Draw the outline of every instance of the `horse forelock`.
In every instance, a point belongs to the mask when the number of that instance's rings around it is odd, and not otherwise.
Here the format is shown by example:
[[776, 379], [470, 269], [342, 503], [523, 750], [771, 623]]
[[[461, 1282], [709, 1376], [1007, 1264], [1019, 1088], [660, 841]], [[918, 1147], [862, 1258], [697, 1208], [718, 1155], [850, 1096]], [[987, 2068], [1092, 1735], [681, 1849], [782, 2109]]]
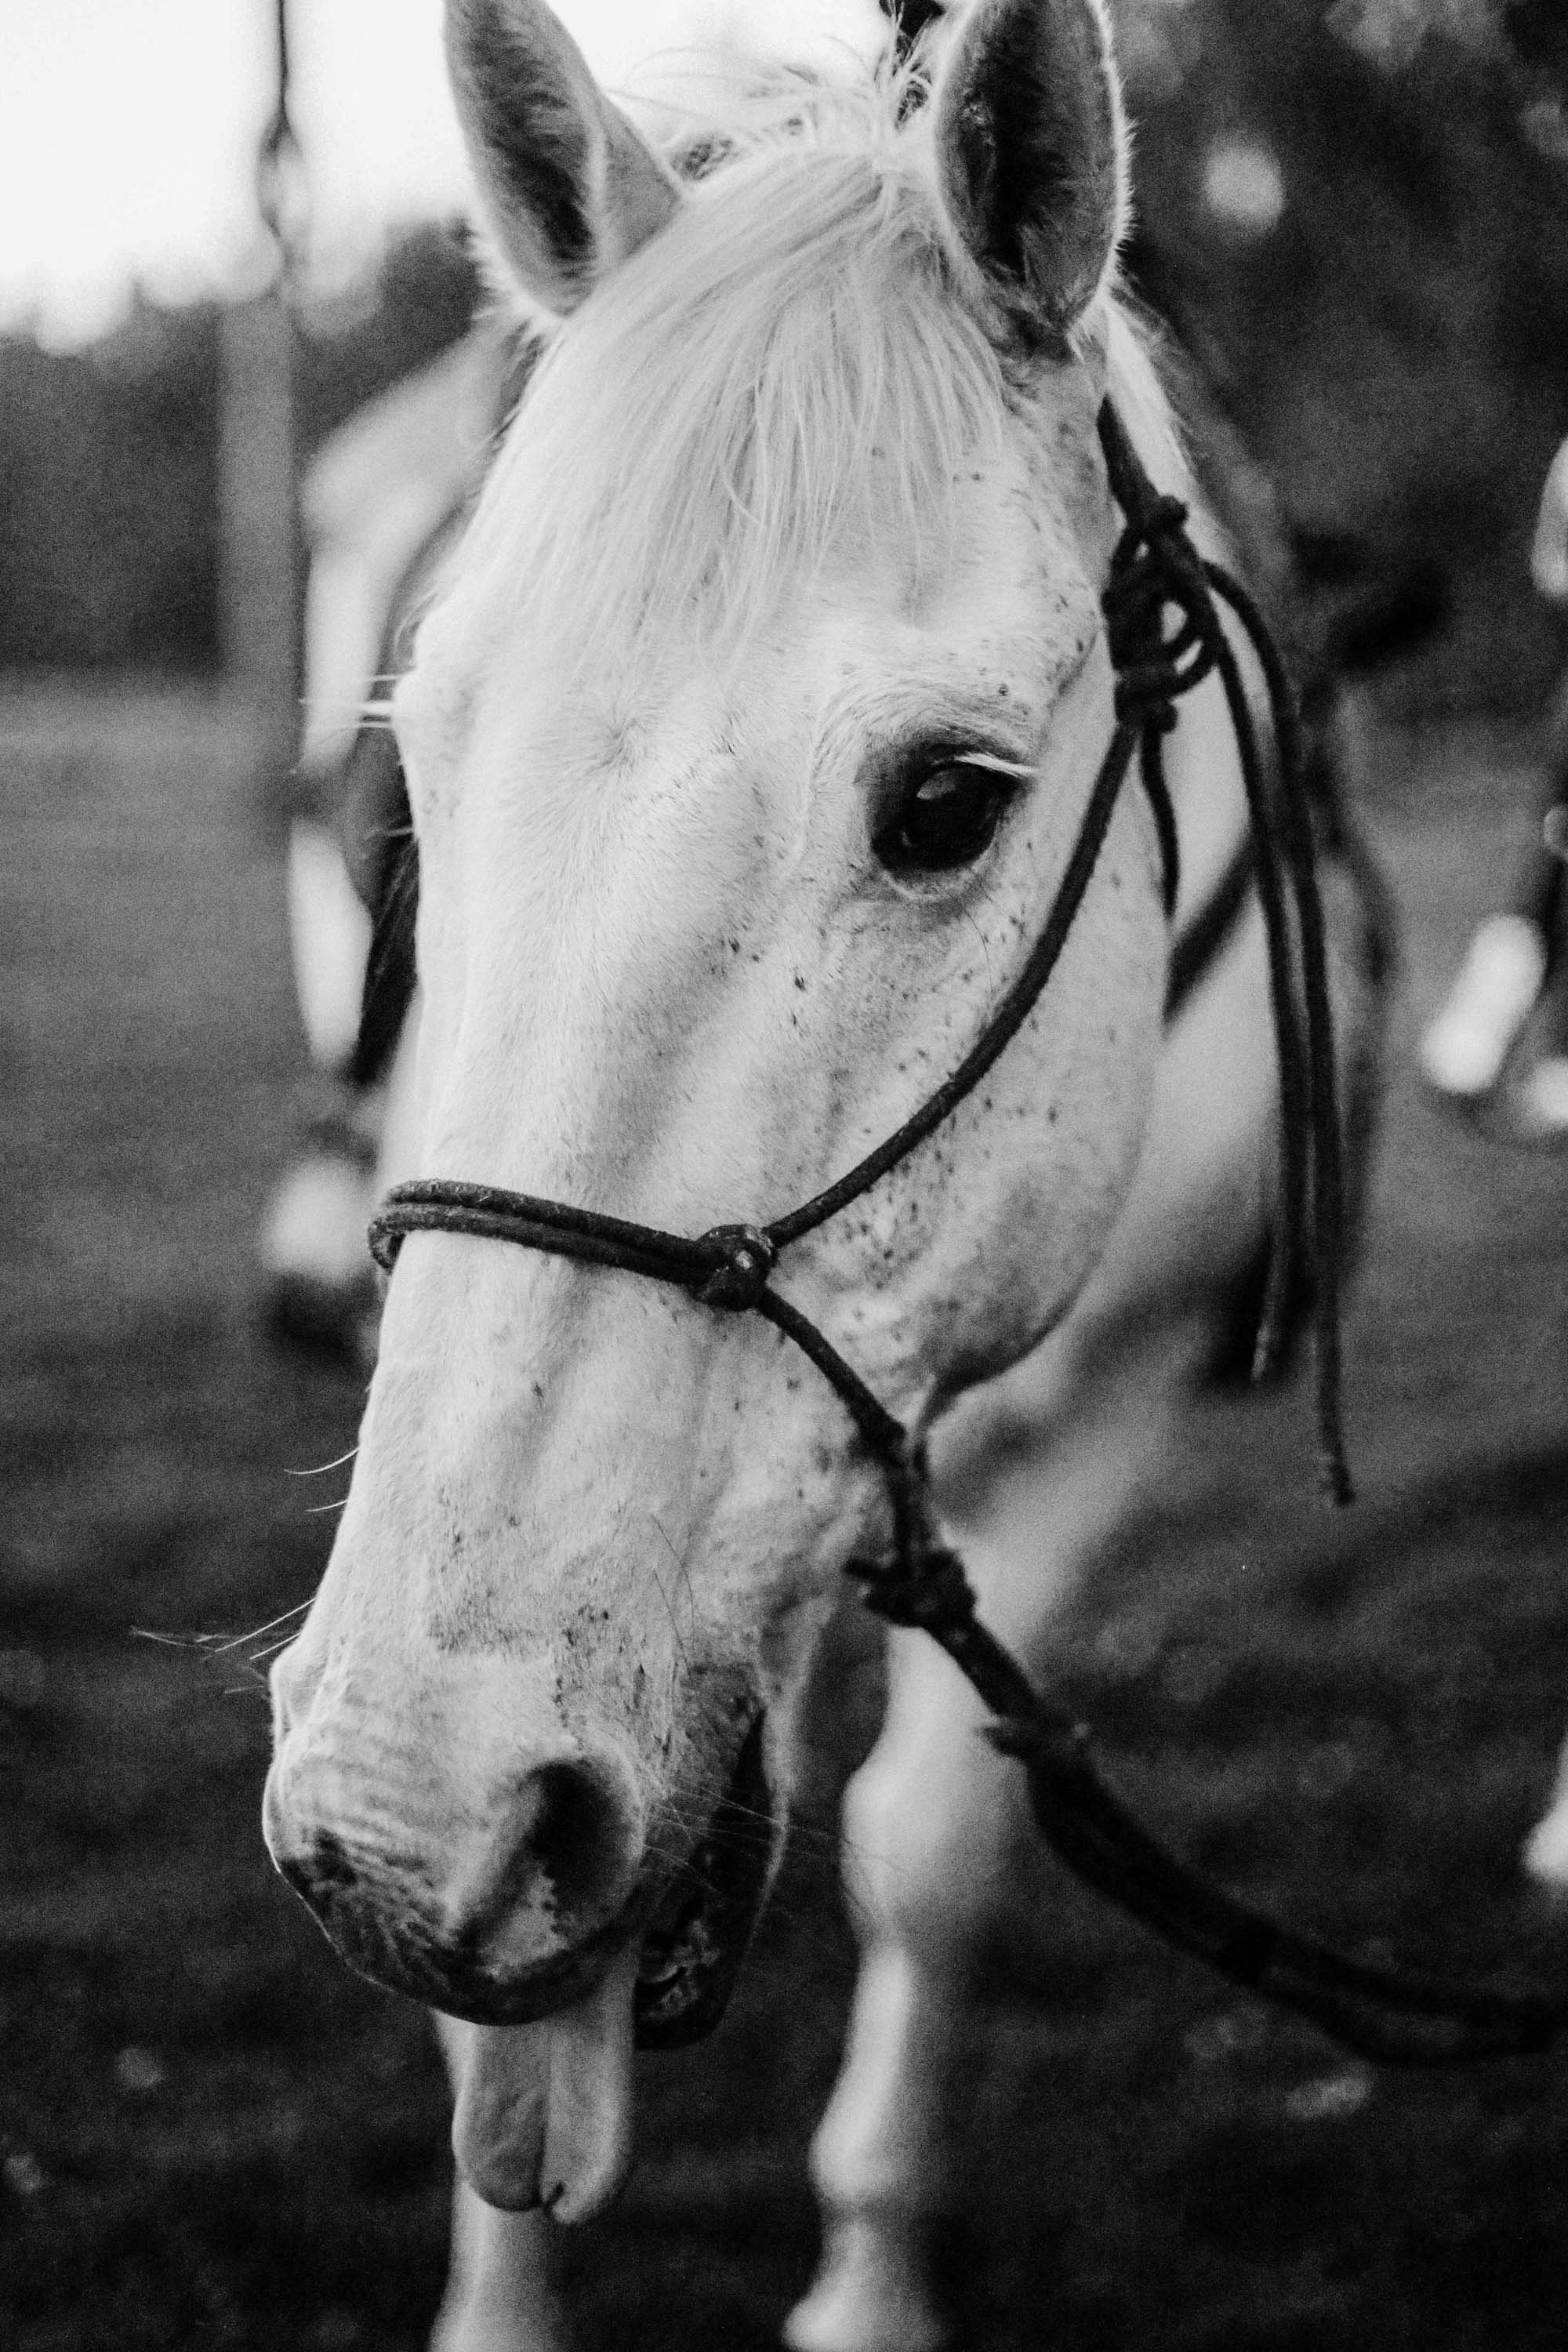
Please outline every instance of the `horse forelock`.
[[[678, 646], [719, 664], [738, 654], [786, 597], [848, 549], [873, 548], [889, 560], [910, 606], [944, 572], [953, 542], [956, 484], [996, 457], [1016, 395], [1005, 362], [955, 286], [921, 121], [900, 122], [903, 79], [887, 70], [847, 87], [784, 82], [736, 100], [721, 131], [700, 142], [710, 164], [672, 222], [608, 278], [555, 333], [510, 431], [448, 588], [453, 636], [467, 648], [512, 646], [560, 676], [586, 667], [627, 679], [657, 674]], [[1171, 442], [1167, 415], [1134, 325], [1117, 312], [1110, 335], [1112, 390], [1125, 378], [1139, 441]]]

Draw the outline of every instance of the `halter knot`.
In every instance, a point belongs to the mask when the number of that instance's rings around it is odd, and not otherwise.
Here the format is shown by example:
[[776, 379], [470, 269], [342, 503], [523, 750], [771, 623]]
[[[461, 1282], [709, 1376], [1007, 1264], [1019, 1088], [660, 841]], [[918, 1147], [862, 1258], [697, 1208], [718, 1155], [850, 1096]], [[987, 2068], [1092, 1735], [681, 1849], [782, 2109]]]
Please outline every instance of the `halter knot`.
[[[1174, 702], [1203, 681], [1216, 666], [1224, 633], [1212, 589], [1184, 530], [1184, 509], [1178, 499], [1155, 500], [1148, 517], [1124, 530], [1102, 600], [1116, 683], [1115, 706], [1118, 718], [1169, 732], [1175, 723]], [[1177, 618], [1167, 635], [1166, 614], [1173, 607]]]
[[694, 1291], [700, 1303], [723, 1310], [740, 1312], [754, 1308], [764, 1293], [776, 1257], [775, 1246], [764, 1232], [748, 1224], [735, 1224], [714, 1227], [701, 1236], [699, 1246], [714, 1254], [719, 1263]]
[[1173, 540], [1184, 534], [1189, 517], [1188, 507], [1178, 498], [1170, 494], [1162, 494], [1151, 499], [1138, 499], [1130, 514], [1130, 530], [1144, 543], [1150, 545], [1160, 540]]
[[1163, 662], [1123, 671], [1118, 676], [1114, 690], [1113, 706], [1118, 721], [1142, 724], [1163, 735], [1173, 731], [1180, 719], [1174, 703], [1189, 681], [1173, 662]]
[[950, 1548], [934, 1540], [921, 1543], [913, 1559], [854, 1560], [847, 1571], [860, 1585], [865, 1606], [894, 1626], [921, 1630], [939, 1635], [952, 1633], [972, 1622], [975, 1612], [975, 1596], [960, 1557]]

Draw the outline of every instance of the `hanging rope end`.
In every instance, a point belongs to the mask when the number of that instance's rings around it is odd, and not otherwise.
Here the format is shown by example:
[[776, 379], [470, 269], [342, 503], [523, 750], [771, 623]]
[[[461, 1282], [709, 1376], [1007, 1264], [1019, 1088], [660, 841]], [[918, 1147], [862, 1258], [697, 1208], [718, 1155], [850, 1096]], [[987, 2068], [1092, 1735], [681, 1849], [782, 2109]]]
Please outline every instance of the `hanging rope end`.
[[1356, 1501], [1355, 1486], [1343, 1452], [1342, 1441], [1337, 1438], [1320, 1451], [1319, 1481], [1321, 1490], [1331, 1507], [1337, 1509], [1348, 1507]]
[[1283, 1370], [1285, 1349], [1283, 1334], [1275, 1318], [1266, 1315], [1258, 1328], [1248, 1373], [1249, 1384], [1255, 1387], [1268, 1386], [1279, 1378]]

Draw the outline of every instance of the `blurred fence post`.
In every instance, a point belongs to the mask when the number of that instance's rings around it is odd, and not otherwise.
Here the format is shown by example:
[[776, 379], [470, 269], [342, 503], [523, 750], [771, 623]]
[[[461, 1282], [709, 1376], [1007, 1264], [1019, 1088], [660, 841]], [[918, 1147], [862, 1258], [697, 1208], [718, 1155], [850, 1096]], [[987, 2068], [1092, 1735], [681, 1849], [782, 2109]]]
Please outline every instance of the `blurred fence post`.
[[269, 813], [280, 811], [298, 750], [301, 684], [303, 555], [299, 507], [295, 403], [295, 320], [280, 283], [256, 298], [226, 306], [223, 313], [222, 417], [220, 448], [222, 532], [222, 629], [225, 671], [232, 691], [247, 712]]
[[224, 310], [221, 451], [223, 646], [226, 675], [250, 716], [268, 812], [277, 820], [286, 809], [300, 743], [303, 675], [304, 542], [300, 512], [296, 289], [309, 227], [309, 195], [301, 154], [290, 117], [289, 0], [263, 0], [275, 43], [275, 92], [272, 111], [261, 135], [256, 166], [256, 201], [276, 256], [276, 271], [264, 293]]

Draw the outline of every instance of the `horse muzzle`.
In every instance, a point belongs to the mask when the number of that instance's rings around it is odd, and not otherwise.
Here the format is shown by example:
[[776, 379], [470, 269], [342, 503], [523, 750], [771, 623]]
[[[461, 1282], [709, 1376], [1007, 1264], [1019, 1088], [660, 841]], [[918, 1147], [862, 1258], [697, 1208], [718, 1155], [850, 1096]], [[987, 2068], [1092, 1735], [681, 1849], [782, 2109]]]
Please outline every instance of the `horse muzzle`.
[[530, 1701], [536, 1678], [502, 1662], [476, 1685], [455, 1677], [449, 1691], [423, 1690], [399, 1709], [316, 1687], [304, 1706], [296, 1703], [303, 1678], [280, 1661], [273, 1677], [279, 1739], [263, 1801], [264, 1831], [274, 1860], [349, 1964], [382, 1984], [479, 2023], [528, 2022], [581, 1996], [639, 1925], [647, 1846], [647, 1812], [632, 1767], [608, 1740], [566, 1732]]
[[[274, 1670], [278, 1742], [262, 1808], [271, 1857], [349, 1965], [382, 1986], [479, 2025], [529, 2024], [584, 2000], [622, 1949], [637, 1945], [637, 2041], [670, 2047], [700, 2038], [721, 2016], [769, 1883], [779, 1843], [763, 1766], [763, 1717], [751, 1723], [708, 1829], [680, 1859], [667, 1834], [654, 1834], [634, 1770], [613, 1745], [580, 1731], [500, 1740], [485, 1755], [483, 1727], [526, 1721], [528, 1709], [496, 1706], [496, 1691], [470, 1695], [463, 1750], [443, 1737], [441, 1712], [428, 1693], [410, 1715], [413, 1729], [392, 1737], [388, 1707], [296, 1703], [297, 1674]], [[458, 1785], [446, 1759], [467, 1751], [468, 1764]]]

